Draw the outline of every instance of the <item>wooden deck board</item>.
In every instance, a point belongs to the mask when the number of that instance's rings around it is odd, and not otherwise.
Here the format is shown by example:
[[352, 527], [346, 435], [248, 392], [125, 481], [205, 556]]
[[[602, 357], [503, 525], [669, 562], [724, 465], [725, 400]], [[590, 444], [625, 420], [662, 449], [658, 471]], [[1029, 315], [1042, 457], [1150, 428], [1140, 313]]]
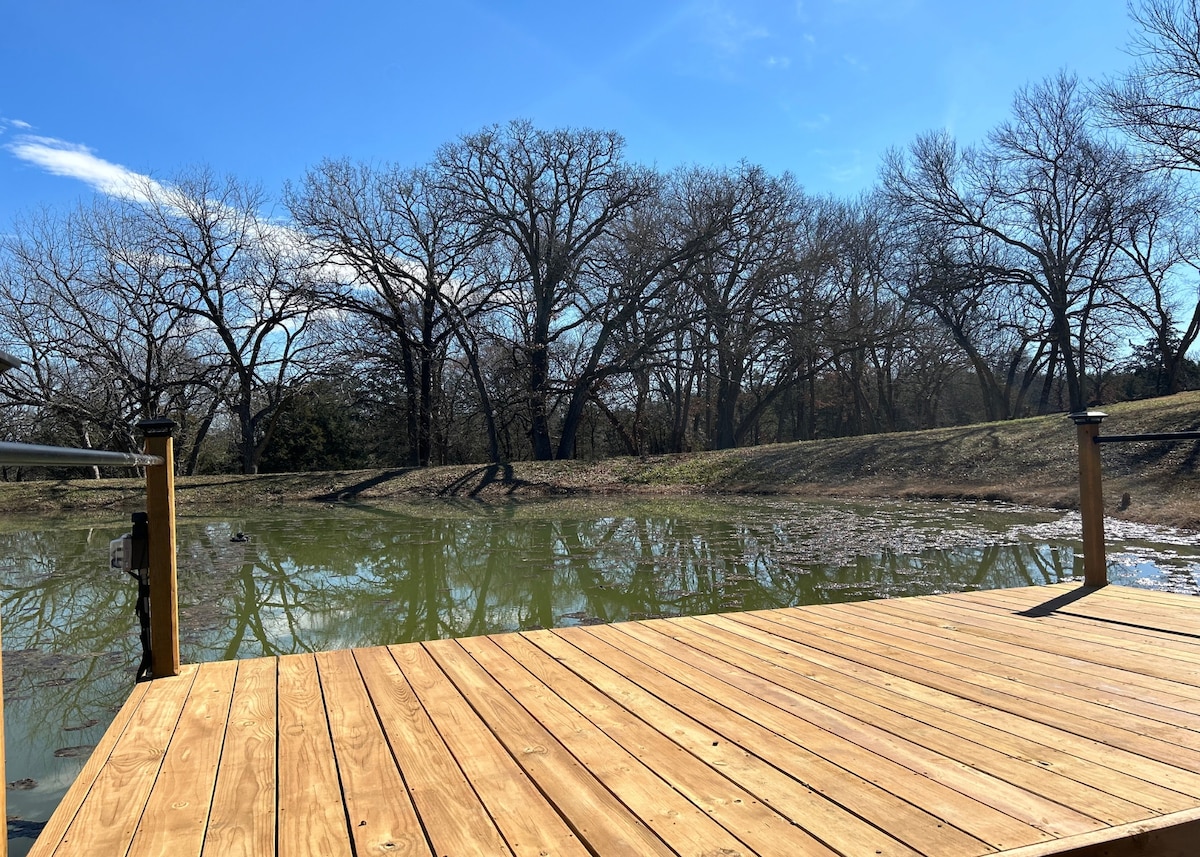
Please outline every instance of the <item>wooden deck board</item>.
[[[837, 818], [837, 807], [845, 808], [848, 817], [857, 817], [906, 842], [921, 853], [935, 855], [980, 854], [994, 851], [979, 840], [968, 835], [926, 810], [903, 799], [877, 782], [867, 779], [813, 751], [794, 735], [785, 736], [759, 723], [741, 711], [714, 700], [676, 676], [662, 673], [602, 639], [591, 629], [569, 629], [554, 634], [614, 668], [624, 678], [636, 684], [635, 693], [649, 695], [713, 731], [712, 747], [731, 743], [740, 748], [753, 748], [753, 755], [775, 768], [805, 789], [823, 797], [832, 805], [833, 819], [826, 815], [819, 804], [811, 808], [817, 815], [811, 828], [830, 836], [847, 833], [851, 825]], [[771, 796], [772, 800], [797, 800], [797, 790], [785, 782], [785, 790]], [[887, 782], [887, 772], [876, 778]]]
[[[1115, 797], [1157, 813], [1180, 811], [1193, 805], [1195, 798], [1128, 775], [1111, 765], [1122, 762], [1113, 749], [969, 702], [876, 669], [823, 657], [811, 651], [803, 655], [793, 651], [774, 656], [782, 663], [788, 663], [815, 681], [847, 691], [868, 702], [885, 707], [911, 719], [918, 729], [925, 724], [1073, 779]], [[776, 648], [779, 639], [733, 617], [715, 616], [699, 619], [718, 628], [736, 627], [744, 641]]]
[[170, 852], [177, 857], [198, 857], [202, 851], [227, 724], [237, 666], [234, 661], [199, 665], [156, 782], [145, 807], [144, 816], [155, 819], [154, 825], [139, 825], [129, 849], [129, 857], [142, 857]]
[[380, 855], [711, 854], [915, 857], [1189, 854], [1200, 836], [1200, 599], [1115, 587], [1094, 591], [1058, 586], [626, 623], [190, 666], [179, 677], [138, 685], [35, 844], [30, 855]]
[[747, 656], [737, 660], [759, 675], [844, 714], [866, 721], [949, 759], [953, 759], [1051, 801], [1087, 809], [1076, 821], [1089, 829], [1100, 826], [1095, 821], [1114, 824], [1141, 819], [1151, 814], [1146, 807], [1065, 776], [1051, 765], [1023, 757], [1014, 736], [978, 728], [954, 730], [951, 722], [956, 719], [952, 712], [935, 712], [896, 702], [868, 686], [847, 687], [819, 681], [807, 675], [802, 666], [796, 670], [787, 653], [771, 650], [709, 625], [706, 634], [714, 643], [704, 649], [723, 659], [735, 656], [723, 653], [721, 646]]
[[276, 822], [277, 660], [264, 658], [239, 662], [230, 711], [205, 839], [203, 857], [266, 857], [275, 853]]
[[312, 655], [288, 655], [279, 658], [278, 668], [277, 837], [279, 854], [308, 857], [351, 857], [350, 836], [315, 659]]

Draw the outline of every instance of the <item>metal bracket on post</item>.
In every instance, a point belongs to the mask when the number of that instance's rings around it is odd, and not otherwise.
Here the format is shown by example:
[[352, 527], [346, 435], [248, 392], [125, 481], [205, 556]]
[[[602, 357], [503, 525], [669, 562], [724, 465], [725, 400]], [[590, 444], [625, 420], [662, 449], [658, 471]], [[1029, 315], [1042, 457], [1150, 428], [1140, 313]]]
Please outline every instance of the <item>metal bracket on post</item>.
[[1068, 414], [1077, 427], [1079, 454], [1080, 507], [1084, 556], [1084, 586], [1091, 588], [1103, 587], [1108, 584], [1104, 528], [1104, 516], [1100, 457], [1098, 440], [1100, 425], [1107, 414], [1102, 411], [1088, 411]]
[[146, 511], [148, 515], [149, 547], [149, 591], [151, 626], [151, 673], [154, 679], [180, 674], [179, 642], [173, 444], [173, 434], [177, 424], [168, 418], [142, 420], [137, 426], [144, 434], [146, 454], [160, 456], [164, 463], [146, 467]]

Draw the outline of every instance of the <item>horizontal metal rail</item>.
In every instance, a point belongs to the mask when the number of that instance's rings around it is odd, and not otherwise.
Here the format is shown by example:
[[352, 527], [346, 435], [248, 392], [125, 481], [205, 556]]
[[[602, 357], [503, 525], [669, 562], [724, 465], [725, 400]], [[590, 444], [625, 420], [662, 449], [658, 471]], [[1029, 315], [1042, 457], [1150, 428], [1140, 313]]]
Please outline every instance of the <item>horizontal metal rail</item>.
[[1200, 431], [1182, 431], [1180, 432], [1154, 433], [1119, 435], [1103, 435], [1095, 437], [1094, 442], [1100, 443], [1151, 441], [1188, 440], [1200, 439]]
[[7, 442], [0, 442], [0, 465], [49, 466], [103, 466], [130, 467], [163, 465], [165, 459], [156, 455], [58, 447]]

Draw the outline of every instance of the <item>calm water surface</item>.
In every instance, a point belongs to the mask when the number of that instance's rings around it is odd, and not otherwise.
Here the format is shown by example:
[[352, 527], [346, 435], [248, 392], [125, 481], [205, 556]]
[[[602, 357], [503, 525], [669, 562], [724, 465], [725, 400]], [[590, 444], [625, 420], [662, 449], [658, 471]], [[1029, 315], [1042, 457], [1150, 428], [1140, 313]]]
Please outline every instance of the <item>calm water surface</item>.
[[[1077, 516], [1007, 505], [918, 503], [833, 504], [757, 498], [724, 501], [626, 498], [495, 505], [432, 503], [387, 510], [363, 506], [275, 508], [223, 518], [180, 518], [178, 528], [182, 658], [186, 661], [207, 661], [609, 621], [1052, 583], [1082, 574]], [[140, 652], [133, 608], [137, 588], [131, 578], [107, 570], [107, 542], [129, 529], [127, 515], [108, 518], [36, 518], [0, 521], [0, 584], [3, 588], [5, 723], [11, 854], [23, 855], [128, 694]], [[1196, 593], [1200, 590], [1200, 542], [1196, 534], [1109, 522], [1110, 579], [1120, 583]], [[230, 541], [239, 530], [250, 535], [246, 542]]]

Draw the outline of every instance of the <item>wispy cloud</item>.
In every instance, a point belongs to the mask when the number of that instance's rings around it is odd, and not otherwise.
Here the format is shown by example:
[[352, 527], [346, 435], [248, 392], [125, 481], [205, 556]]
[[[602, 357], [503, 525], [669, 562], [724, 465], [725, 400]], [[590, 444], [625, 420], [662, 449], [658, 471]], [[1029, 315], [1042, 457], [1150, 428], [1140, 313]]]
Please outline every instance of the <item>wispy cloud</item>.
[[842, 58], [843, 62], [859, 73], [866, 74], [870, 73], [870, 66], [864, 61], [856, 55], [852, 54], [844, 54]]
[[10, 130], [14, 129], [21, 132], [31, 130], [32, 126], [28, 123], [21, 120], [7, 118], [0, 115], [0, 135], [4, 134]]
[[843, 149], [811, 149], [812, 156], [823, 163], [823, 172], [828, 179], [835, 183], [852, 185], [861, 183], [870, 171], [863, 152], [856, 148], [847, 148]]
[[772, 56], [768, 57], [765, 61], [766, 66], [773, 69], [784, 70], [788, 69], [792, 63], [790, 57], [782, 56]]
[[831, 122], [831, 118], [829, 114], [825, 113], [820, 113], [810, 119], [806, 120], [800, 122], [800, 126], [806, 130], [811, 131], [816, 131], [824, 129], [830, 126]]
[[71, 178], [82, 182], [103, 194], [145, 202], [154, 194], [166, 192], [164, 188], [149, 177], [99, 157], [89, 147], [51, 137], [22, 134], [3, 147], [17, 158], [40, 168], [51, 174]]
[[769, 38], [770, 32], [766, 27], [749, 21], [741, 17], [719, 0], [713, 0], [694, 6], [694, 14], [701, 26], [701, 38], [723, 55], [732, 56], [740, 53], [751, 43]]
[[[149, 176], [103, 159], [87, 146], [50, 137], [23, 134], [1, 147], [21, 160], [38, 167], [51, 174], [80, 181], [102, 194], [130, 201], [136, 204], [161, 206], [186, 217], [198, 202], [175, 186], [157, 181]], [[275, 221], [252, 211], [254, 231], [259, 241], [272, 243], [282, 250], [303, 257], [311, 256], [311, 248], [302, 234], [288, 223]], [[321, 262], [320, 272], [327, 277], [337, 276], [353, 278], [353, 270], [347, 265], [336, 259]]]

